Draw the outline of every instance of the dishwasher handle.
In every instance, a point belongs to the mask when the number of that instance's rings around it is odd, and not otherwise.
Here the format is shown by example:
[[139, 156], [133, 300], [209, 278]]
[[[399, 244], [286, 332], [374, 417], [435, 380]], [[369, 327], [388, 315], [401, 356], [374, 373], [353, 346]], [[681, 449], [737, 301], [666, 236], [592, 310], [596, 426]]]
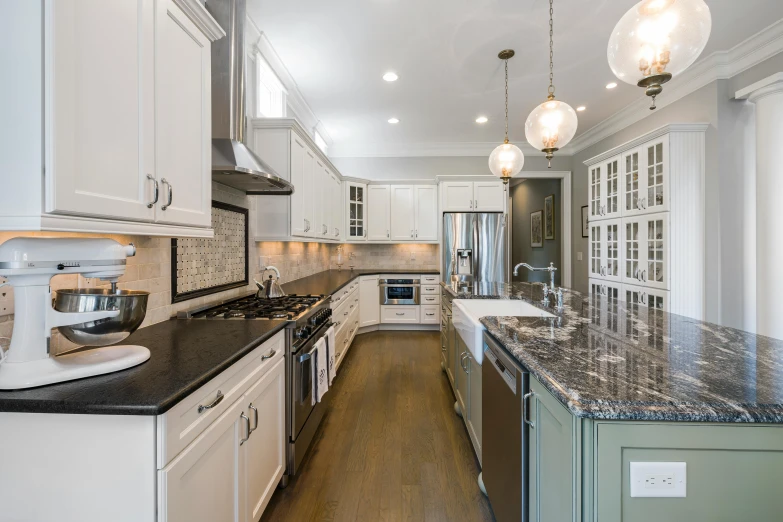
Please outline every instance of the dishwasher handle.
[[497, 371], [500, 376], [515, 396], [517, 393], [516, 379], [517, 377], [516, 372], [512, 372], [506, 367], [502, 363], [489, 347], [485, 345], [484, 352], [485, 357], [489, 360], [494, 370]]

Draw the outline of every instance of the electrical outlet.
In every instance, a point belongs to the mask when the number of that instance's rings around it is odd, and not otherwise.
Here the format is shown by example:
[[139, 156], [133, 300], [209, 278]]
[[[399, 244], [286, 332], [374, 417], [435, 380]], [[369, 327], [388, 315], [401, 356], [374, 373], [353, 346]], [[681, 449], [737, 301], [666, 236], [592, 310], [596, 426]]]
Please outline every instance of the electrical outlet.
[[686, 497], [686, 462], [630, 462], [630, 481], [631, 497]]
[[410, 251], [410, 261], [415, 261], [415, 251], [411, 250], [413, 251]]
[[583, 259], [583, 253], [581, 252], [577, 252], [577, 261], [582, 261]]

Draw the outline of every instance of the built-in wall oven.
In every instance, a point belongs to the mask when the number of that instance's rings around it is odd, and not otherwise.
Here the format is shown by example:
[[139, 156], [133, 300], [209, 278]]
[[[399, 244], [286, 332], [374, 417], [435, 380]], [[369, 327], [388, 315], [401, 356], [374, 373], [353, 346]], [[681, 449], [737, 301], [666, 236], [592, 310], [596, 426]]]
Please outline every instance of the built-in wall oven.
[[380, 305], [420, 305], [420, 279], [379, 279], [380, 299]]

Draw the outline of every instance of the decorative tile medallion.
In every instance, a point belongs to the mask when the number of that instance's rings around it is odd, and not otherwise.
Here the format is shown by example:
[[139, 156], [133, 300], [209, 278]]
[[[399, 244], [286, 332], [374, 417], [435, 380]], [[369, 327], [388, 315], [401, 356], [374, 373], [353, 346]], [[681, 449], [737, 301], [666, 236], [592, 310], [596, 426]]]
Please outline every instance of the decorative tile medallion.
[[234, 288], [248, 284], [248, 209], [213, 201], [212, 206], [212, 227], [214, 231], [214, 239], [196, 238], [173, 238], [171, 243], [172, 283], [172, 302], [177, 302]]

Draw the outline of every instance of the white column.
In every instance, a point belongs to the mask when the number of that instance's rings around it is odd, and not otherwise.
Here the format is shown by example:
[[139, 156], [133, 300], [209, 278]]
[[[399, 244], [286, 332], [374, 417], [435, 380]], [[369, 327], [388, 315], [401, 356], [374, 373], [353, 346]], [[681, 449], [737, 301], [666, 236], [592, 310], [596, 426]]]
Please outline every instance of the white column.
[[756, 105], [756, 263], [757, 333], [783, 340], [783, 71], [736, 92], [736, 99], [746, 99]]

